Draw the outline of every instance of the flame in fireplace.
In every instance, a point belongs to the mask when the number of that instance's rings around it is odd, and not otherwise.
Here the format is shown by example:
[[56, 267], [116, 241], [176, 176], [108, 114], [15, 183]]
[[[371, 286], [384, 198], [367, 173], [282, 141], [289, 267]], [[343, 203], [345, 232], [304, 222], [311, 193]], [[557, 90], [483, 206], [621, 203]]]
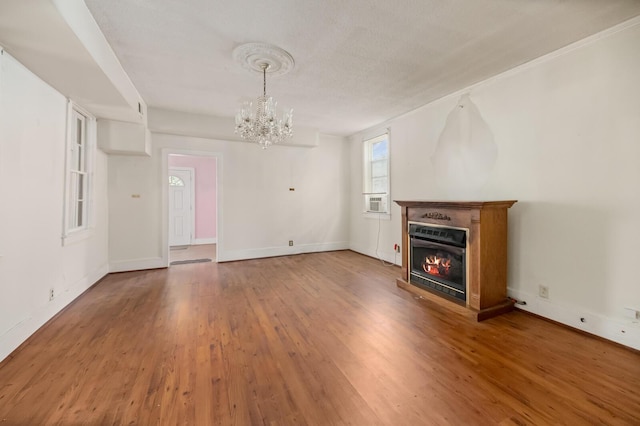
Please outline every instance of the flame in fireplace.
[[429, 274], [434, 275], [445, 277], [449, 275], [449, 273], [451, 266], [451, 259], [449, 258], [440, 257], [436, 255], [431, 255], [426, 257], [424, 262], [422, 265], [424, 271]]

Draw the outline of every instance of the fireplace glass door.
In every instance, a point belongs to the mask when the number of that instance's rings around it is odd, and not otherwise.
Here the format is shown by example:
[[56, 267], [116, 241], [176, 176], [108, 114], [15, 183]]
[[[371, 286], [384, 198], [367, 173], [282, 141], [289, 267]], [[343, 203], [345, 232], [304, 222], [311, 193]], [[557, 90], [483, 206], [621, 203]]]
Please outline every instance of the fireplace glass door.
[[[466, 263], [465, 254], [466, 244], [466, 236], [465, 230], [451, 230], [421, 226], [413, 228], [410, 233], [410, 243], [411, 281], [415, 283], [449, 295], [461, 300], [466, 300]], [[450, 235], [459, 231], [462, 235], [455, 241], [446, 241], [454, 238], [443, 238], [439, 235]], [[425, 228], [438, 230], [431, 233], [436, 235], [426, 235]]]

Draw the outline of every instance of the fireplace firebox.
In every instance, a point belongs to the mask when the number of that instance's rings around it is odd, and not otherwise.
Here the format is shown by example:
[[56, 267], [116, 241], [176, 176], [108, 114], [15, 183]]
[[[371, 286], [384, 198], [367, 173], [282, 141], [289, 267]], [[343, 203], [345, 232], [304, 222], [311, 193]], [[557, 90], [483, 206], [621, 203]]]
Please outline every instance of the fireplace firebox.
[[410, 281], [414, 284], [434, 290], [462, 301], [466, 301], [466, 230], [444, 227], [436, 227], [418, 223], [409, 223], [410, 253]]

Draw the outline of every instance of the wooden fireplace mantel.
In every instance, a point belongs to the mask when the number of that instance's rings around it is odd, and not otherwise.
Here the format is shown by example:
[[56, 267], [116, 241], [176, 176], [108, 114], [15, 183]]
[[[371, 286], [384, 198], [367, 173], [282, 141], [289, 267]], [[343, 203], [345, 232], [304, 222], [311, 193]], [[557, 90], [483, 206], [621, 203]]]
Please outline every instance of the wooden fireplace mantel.
[[394, 201], [401, 207], [402, 217], [402, 278], [397, 280], [397, 286], [417, 294], [426, 295], [432, 300], [445, 300], [439, 297], [434, 298], [432, 293], [410, 282], [410, 274], [408, 222], [416, 222], [467, 229], [467, 292], [466, 309], [480, 321], [507, 312], [513, 308], [513, 304], [507, 297], [507, 211], [517, 200], [491, 201], [399, 201]]

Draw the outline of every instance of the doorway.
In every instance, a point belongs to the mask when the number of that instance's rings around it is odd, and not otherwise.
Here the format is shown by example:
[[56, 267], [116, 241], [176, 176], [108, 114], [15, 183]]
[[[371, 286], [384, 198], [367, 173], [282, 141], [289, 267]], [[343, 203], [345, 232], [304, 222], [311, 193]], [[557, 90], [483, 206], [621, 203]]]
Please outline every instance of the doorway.
[[218, 205], [218, 170], [217, 157], [186, 154], [176, 154], [170, 153], [167, 158], [168, 176], [168, 254], [170, 266], [189, 263], [216, 262], [218, 239], [217, 235]]
[[171, 247], [191, 245], [194, 234], [195, 219], [194, 198], [195, 194], [194, 187], [194, 169], [189, 167], [170, 167], [169, 172], [169, 246]]

